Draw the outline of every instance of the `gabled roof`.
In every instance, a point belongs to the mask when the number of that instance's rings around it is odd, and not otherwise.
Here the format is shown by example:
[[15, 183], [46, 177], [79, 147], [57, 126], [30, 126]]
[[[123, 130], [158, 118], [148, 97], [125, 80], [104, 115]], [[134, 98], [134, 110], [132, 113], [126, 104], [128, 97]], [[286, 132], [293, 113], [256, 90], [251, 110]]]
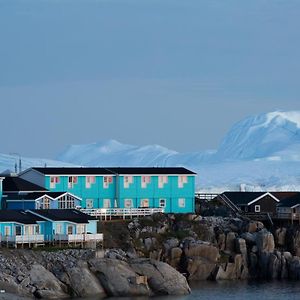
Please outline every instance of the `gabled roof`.
[[61, 196], [65, 194], [67, 192], [32, 192], [34, 193], [18, 194], [8, 194], [6, 198], [6, 200], [23, 200], [25, 201], [32, 200], [30, 201], [38, 199], [44, 196], [49, 196], [49, 197], [54, 199]]
[[49, 209], [47, 210], [29, 210], [29, 212], [31, 212], [41, 217], [41, 218], [45, 218], [52, 221], [67, 221], [80, 224], [87, 223], [91, 220], [97, 220], [96, 218], [88, 215], [78, 210], [74, 209]]
[[289, 197], [286, 198], [282, 200], [278, 206], [279, 207], [287, 207], [292, 208], [297, 206], [300, 205], [300, 193], [295, 193]]
[[112, 168], [107, 168], [111, 171], [116, 174], [125, 174], [136, 175], [134, 174], [141, 175], [145, 174], [152, 175], [160, 175], [158, 174], [166, 175], [170, 174], [171, 175], [181, 175], [179, 174], [188, 175], [197, 175], [194, 172], [183, 167], [110, 167]]
[[299, 192], [269, 192], [273, 195], [278, 199], [281, 201], [285, 200], [285, 199], [293, 197], [300, 194]]
[[45, 168], [36, 167], [32, 168], [32, 169], [41, 173], [45, 175], [104, 175], [127, 174], [137, 175], [148, 174], [166, 174], [164, 175], [173, 174], [179, 174], [194, 175], [197, 174], [183, 167], [105, 167], [107, 168], [101, 167], [92, 167], [94, 168], [88, 167], [49, 167]]
[[53, 200], [58, 198], [64, 195], [69, 195], [79, 200], [83, 200], [81, 198], [68, 192], [50, 192], [46, 191], [48, 192], [37, 192], [22, 194], [7, 194], [6, 201], [20, 200], [20, 201], [24, 200], [25, 201], [29, 201], [36, 200], [44, 196], [48, 196], [49, 198]]
[[45, 188], [25, 180], [19, 177], [13, 176], [11, 177], [5, 177], [5, 179], [3, 181], [3, 192], [21, 192], [48, 191]]
[[22, 210], [0, 210], [0, 222], [12, 222], [24, 224], [36, 224], [37, 221], [45, 221], [44, 219], [40, 217], [29, 213]]
[[33, 167], [32, 169], [41, 173], [45, 175], [113, 175], [111, 171], [110, 172], [107, 168], [97, 167], [48, 167], [44, 168], [40, 167]]
[[224, 192], [223, 195], [224, 195], [235, 204], [238, 205], [247, 205], [256, 199], [267, 193], [265, 192]]

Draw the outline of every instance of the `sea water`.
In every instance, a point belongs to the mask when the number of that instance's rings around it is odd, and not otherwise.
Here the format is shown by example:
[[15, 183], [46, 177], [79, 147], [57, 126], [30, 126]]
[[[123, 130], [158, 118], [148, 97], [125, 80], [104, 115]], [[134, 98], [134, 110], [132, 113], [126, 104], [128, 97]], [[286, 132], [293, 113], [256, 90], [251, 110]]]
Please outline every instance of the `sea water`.
[[256, 281], [228, 281], [212, 282], [204, 281], [206, 282], [191, 283], [192, 292], [190, 295], [182, 296], [159, 296], [151, 298], [145, 297], [110, 298], [114, 300], [127, 300], [131, 299], [140, 300], [174, 300], [220, 300], [227, 300], [225, 299], [235, 300], [239, 299], [246, 300], [276, 300], [283, 299], [281, 300], [300, 299], [300, 281], [273, 281], [269, 282], [263, 281], [262, 282]]

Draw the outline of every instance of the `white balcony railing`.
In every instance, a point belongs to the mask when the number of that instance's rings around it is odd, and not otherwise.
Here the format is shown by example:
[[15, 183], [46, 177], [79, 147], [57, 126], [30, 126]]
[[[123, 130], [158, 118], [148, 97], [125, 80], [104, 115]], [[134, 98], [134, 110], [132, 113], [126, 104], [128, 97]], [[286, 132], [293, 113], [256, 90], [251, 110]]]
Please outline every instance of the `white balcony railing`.
[[104, 218], [105, 219], [113, 217], [120, 217], [124, 219], [127, 217], [131, 218], [132, 217], [147, 216], [152, 215], [156, 213], [163, 213], [165, 209], [161, 208], [101, 208], [99, 209], [81, 209], [81, 211], [89, 215], [96, 217]]
[[99, 234], [56, 234], [53, 236], [53, 240], [55, 241], [70, 242], [70, 243], [77, 242], [82, 242], [97, 241], [95, 242], [103, 241], [103, 234], [101, 233], [97, 233]]
[[44, 235], [16, 235], [14, 236], [2, 236], [1, 240], [3, 241], [1, 242], [5, 242], [17, 244], [21, 244], [38, 243], [44, 243]]

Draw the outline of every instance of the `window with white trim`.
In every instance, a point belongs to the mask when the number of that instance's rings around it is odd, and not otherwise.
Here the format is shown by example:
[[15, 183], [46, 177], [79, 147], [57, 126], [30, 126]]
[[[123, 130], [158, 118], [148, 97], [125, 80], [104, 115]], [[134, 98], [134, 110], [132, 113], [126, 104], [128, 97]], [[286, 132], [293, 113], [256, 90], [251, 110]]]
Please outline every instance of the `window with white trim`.
[[35, 225], [35, 234], [38, 234], [36, 235], [40, 234], [40, 225]]
[[159, 199], [159, 207], [161, 208], [165, 208], [166, 206], [166, 199]]
[[178, 205], [180, 208], [184, 208], [186, 204], [185, 198], [179, 198], [178, 201]]
[[50, 188], [52, 189], [56, 188], [56, 184], [59, 184], [60, 182], [60, 177], [58, 176], [50, 176]]
[[180, 175], [182, 176], [178, 176], [178, 188], [183, 188], [184, 186], [188, 181], [188, 177], [185, 175]]
[[103, 188], [109, 188], [109, 185], [112, 184], [113, 180], [113, 177], [111, 176], [104, 176], [103, 179]]
[[86, 208], [88, 209], [92, 209], [93, 207], [93, 199], [86, 199]]
[[69, 176], [68, 179], [68, 188], [73, 188], [75, 184], [79, 183], [78, 182], [78, 176]]
[[134, 183], [133, 182], [133, 176], [124, 176], [124, 180], [123, 178], [124, 182], [124, 188], [129, 188], [130, 184]]
[[111, 200], [109, 199], [103, 199], [103, 207], [106, 208], [110, 208], [111, 206]]
[[260, 205], [255, 205], [254, 210], [255, 208], [255, 212], [260, 212], [261, 210], [261, 209]]
[[133, 207], [133, 203], [132, 199], [125, 199], [124, 202], [124, 207], [127, 208], [132, 208]]
[[164, 176], [166, 175], [162, 176], [158, 176], [158, 187], [160, 188], [164, 188], [164, 185], [168, 183], [168, 176]]
[[85, 182], [86, 188], [91, 188], [92, 185], [95, 184], [96, 180], [96, 177], [94, 176], [86, 176], [86, 184]]
[[141, 199], [140, 207], [144, 208], [148, 208], [149, 206], [149, 199]]
[[50, 209], [50, 202], [51, 200], [47, 197], [45, 197], [41, 199], [40, 204], [40, 209]]
[[151, 177], [149, 176], [142, 176], [141, 179], [141, 187], [143, 188], [147, 188], [147, 185], [150, 184], [151, 180]]
[[75, 201], [74, 197], [73, 197], [70, 195], [67, 194], [63, 196], [58, 199], [58, 208], [61, 209], [71, 209], [75, 208]]

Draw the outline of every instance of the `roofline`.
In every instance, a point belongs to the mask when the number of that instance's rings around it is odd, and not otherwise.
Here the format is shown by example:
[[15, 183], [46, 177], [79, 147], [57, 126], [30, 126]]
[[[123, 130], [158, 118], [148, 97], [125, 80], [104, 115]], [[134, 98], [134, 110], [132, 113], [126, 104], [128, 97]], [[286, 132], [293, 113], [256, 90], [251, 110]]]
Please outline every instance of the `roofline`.
[[247, 204], [248, 206], [251, 205], [256, 202], [268, 195], [276, 201], [279, 202], [281, 201], [278, 199], [273, 195], [269, 192], [267, 192], [262, 195], [256, 198]]
[[87, 220], [87, 223], [78, 223], [68, 220], [57, 220], [49, 219], [49, 218], [44, 216], [32, 211], [33, 210], [28, 209], [30, 210], [26, 210], [26, 212], [29, 212], [39, 217], [51, 222], [68, 222], [74, 224], [89, 224], [89, 220]]
[[64, 192], [63, 194], [55, 198], [53, 198], [47, 194], [45, 195], [47, 195], [54, 200], [58, 200], [57, 199], [66, 195], [70, 195], [75, 198], [79, 200], [79, 201], [83, 201], [81, 200], [83, 199], [69, 192]]
[[18, 174], [18, 177], [30, 171], [33, 171], [39, 174], [44, 175], [44, 174], [40, 172], [35, 169], [33, 168], [35, 167], [31, 167], [23, 171]]
[[109, 176], [116, 177], [121, 175], [122, 176], [167, 176], [165, 175], [172, 176], [197, 176], [197, 174], [195, 173], [191, 174], [187, 174], [183, 173], [177, 174], [164, 173], [158, 174], [153, 173], [153, 174], [142, 173], [138, 174], [136, 173], [132, 174], [122, 173], [101, 174], [55, 174], [57, 173], [50, 174], [46, 174], [40, 173], [42, 174], [49, 177], [52, 176], [74, 176], [78, 177], [93, 176]]

